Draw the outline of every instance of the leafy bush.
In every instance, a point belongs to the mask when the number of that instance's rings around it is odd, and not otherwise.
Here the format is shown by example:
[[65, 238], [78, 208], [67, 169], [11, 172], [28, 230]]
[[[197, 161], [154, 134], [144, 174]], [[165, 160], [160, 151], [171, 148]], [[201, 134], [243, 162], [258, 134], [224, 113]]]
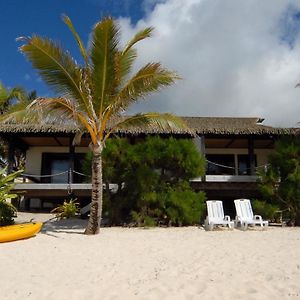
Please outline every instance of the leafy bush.
[[187, 182], [170, 189], [167, 194], [166, 205], [165, 204], [166, 210], [167, 219], [170, 225], [179, 225], [177, 226], [186, 225], [191, 225], [199, 223], [203, 216], [205, 212], [205, 193], [202, 192], [196, 193], [190, 188], [188, 183]]
[[15, 214], [17, 210], [12, 204], [6, 201], [0, 200], [0, 226], [9, 225], [14, 223], [13, 217]]
[[261, 215], [264, 219], [273, 220], [275, 221], [278, 216], [278, 212], [280, 209], [278, 205], [271, 204], [264, 201], [256, 200], [255, 200], [252, 202], [252, 206], [255, 214]]
[[[186, 225], [198, 223], [203, 210], [204, 194], [194, 192], [190, 187], [188, 182], [190, 178], [201, 176], [204, 172], [205, 162], [193, 142], [187, 139], [163, 138], [156, 136], [138, 140], [133, 144], [126, 138], [117, 138], [108, 140], [103, 153], [103, 179], [108, 187], [108, 183], [116, 183], [119, 187], [117, 193], [110, 193], [108, 188], [104, 195], [104, 212], [109, 218], [112, 224], [120, 225], [133, 222], [139, 226], [154, 226], [159, 224], [170, 225]], [[87, 155], [84, 170], [90, 170], [91, 156]]]
[[14, 193], [11, 192], [15, 184], [14, 185], [14, 180], [22, 171], [22, 170], [14, 172], [8, 175], [5, 175], [6, 169], [8, 168], [5, 168], [0, 171], [0, 226], [13, 224], [14, 222], [13, 217], [15, 214], [17, 210], [16, 209], [11, 203], [7, 202], [8, 199], [13, 199], [18, 197], [18, 195]]
[[198, 224], [205, 211], [205, 196], [203, 192], [197, 193], [192, 190], [187, 181], [185, 183], [171, 187], [166, 188], [164, 191], [158, 192], [153, 192], [145, 194], [142, 200], [138, 201], [136, 210], [131, 210], [131, 216], [138, 226], [146, 226], [165, 225], [169, 226], [173, 225], [177, 226]]
[[75, 217], [75, 216], [78, 211], [78, 207], [79, 203], [75, 201], [77, 201], [77, 199], [72, 199], [68, 201], [66, 200], [60, 205], [56, 208], [51, 211], [51, 213], [55, 213], [57, 218], [59, 219], [70, 218]]
[[275, 152], [269, 156], [269, 168], [260, 172], [259, 173], [261, 179], [260, 184], [260, 189], [265, 199], [272, 204], [277, 204], [281, 210], [285, 211], [286, 217], [290, 218], [289, 224], [300, 225], [300, 138], [286, 138], [276, 143], [275, 148]]

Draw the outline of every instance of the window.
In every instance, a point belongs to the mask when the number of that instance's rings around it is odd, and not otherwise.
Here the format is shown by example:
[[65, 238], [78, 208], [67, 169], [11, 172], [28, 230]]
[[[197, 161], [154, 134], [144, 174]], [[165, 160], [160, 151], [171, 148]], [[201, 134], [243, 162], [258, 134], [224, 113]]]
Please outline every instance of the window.
[[[250, 175], [250, 165], [249, 156], [247, 155], [238, 155], [238, 175]], [[254, 157], [255, 161], [255, 168], [257, 165], [256, 158], [256, 154]]]
[[222, 155], [216, 154], [207, 154], [206, 157], [208, 161], [207, 166], [207, 175], [235, 175], [235, 167], [234, 154], [220, 154]]
[[52, 175], [57, 174], [61, 174], [51, 177], [51, 182], [54, 183], [67, 183], [68, 181], [68, 175], [67, 171], [69, 170], [69, 160], [67, 159], [52, 159], [54, 160], [50, 160], [50, 167], [51, 173]]
[[[70, 162], [69, 153], [42, 153], [42, 175], [52, 175], [48, 177], [42, 177], [42, 182], [49, 183], [68, 183], [69, 176], [68, 171], [70, 167]], [[84, 158], [84, 154], [75, 153], [74, 162], [74, 170], [78, 172], [82, 173], [82, 162]], [[73, 173], [73, 183], [79, 183], [83, 182], [85, 178], [83, 176]], [[61, 175], [51, 176], [56, 174], [60, 174]]]

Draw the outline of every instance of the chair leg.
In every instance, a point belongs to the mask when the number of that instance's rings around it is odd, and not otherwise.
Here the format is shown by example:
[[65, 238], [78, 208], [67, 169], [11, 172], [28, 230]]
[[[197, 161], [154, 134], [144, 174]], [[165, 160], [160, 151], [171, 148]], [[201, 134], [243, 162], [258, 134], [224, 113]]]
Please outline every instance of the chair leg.
[[209, 224], [207, 219], [206, 221], [205, 219], [205, 223], [204, 227], [206, 231], [212, 231], [214, 226], [213, 224]]
[[241, 222], [241, 229], [244, 231], [246, 231], [248, 227], [248, 224], [243, 222]]
[[234, 227], [237, 228], [238, 228], [240, 224], [238, 223], [241, 223], [237, 220], [234, 220]]

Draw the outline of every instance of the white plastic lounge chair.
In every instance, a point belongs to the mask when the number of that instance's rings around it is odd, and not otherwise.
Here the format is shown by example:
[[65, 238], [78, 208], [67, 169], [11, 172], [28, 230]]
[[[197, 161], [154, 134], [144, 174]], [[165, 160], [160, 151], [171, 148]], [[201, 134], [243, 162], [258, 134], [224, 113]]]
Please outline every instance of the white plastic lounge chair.
[[229, 216], [224, 216], [224, 213], [222, 201], [218, 200], [209, 200], [211, 201], [206, 201], [208, 214], [205, 220], [205, 230], [213, 230], [214, 226], [219, 225], [227, 225], [228, 227], [233, 229], [234, 225], [234, 221], [231, 221]]
[[248, 227], [248, 225], [259, 225], [262, 227], [266, 228], [268, 225], [268, 221], [263, 221], [262, 217], [259, 215], [253, 215], [253, 212], [250, 200], [248, 199], [237, 199], [235, 200], [234, 200], [236, 211], [236, 215], [235, 224], [236, 226], [240, 225], [242, 230], [246, 230]]

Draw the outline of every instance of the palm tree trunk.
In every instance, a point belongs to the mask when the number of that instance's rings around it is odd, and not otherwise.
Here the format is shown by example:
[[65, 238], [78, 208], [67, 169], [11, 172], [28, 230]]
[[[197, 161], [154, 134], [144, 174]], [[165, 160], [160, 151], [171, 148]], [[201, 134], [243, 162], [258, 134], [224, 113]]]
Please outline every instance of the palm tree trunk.
[[102, 171], [102, 150], [103, 148], [101, 144], [100, 145], [94, 146], [92, 148], [93, 157], [92, 162], [92, 194], [89, 220], [86, 229], [84, 233], [90, 235], [99, 233], [101, 221], [102, 213], [103, 192]]

